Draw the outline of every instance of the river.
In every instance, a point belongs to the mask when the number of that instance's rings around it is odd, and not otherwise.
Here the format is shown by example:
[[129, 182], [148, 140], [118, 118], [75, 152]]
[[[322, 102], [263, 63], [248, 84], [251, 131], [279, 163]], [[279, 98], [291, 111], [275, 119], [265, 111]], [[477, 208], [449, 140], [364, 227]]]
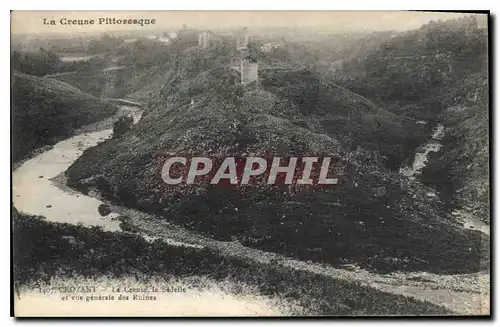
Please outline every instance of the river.
[[[116, 211], [102, 218], [97, 209], [103, 202], [93, 197], [62, 187], [58, 179], [81, 154], [85, 150], [109, 139], [113, 133], [109, 127], [117, 117], [113, 117], [90, 128], [83, 129], [81, 133], [58, 143], [51, 149], [26, 161], [13, 171], [13, 203], [19, 211], [28, 214], [45, 216], [47, 220], [60, 223], [81, 224], [85, 226], [101, 226], [104, 230], [113, 231], [121, 230], [117, 221], [111, 218], [124, 214], [140, 221], [141, 227], [149, 231], [146, 240], [160, 238], [173, 246], [207, 247], [226, 256], [244, 258], [253, 264], [271, 265], [277, 262], [286, 267], [301, 271], [311, 272], [337, 279], [352, 281], [387, 292], [407, 296], [445, 306], [457, 312], [477, 313], [477, 308], [483, 307], [477, 302], [488, 298], [488, 294], [472, 294], [476, 284], [484, 285], [488, 280], [488, 276], [475, 274], [443, 276], [421, 272], [413, 274], [394, 273], [387, 275], [380, 275], [358, 268], [355, 271], [287, 258], [280, 255], [246, 247], [236, 242], [225, 242], [203, 237], [132, 209], [111, 207]], [[151, 307], [153, 315], [214, 314], [224, 315], [228, 313], [228, 307], [233, 315], [285, 315], [300, 308], [277, 295], [269, 298], [259, 295], [250, 289], [243, 295], [237, 296], [210, 281], [206, 287], [188, 296], [178, 296], [174, 299], [165, 298], [158, 302], [161, 308]], [[47, 297], [37, 298], [34, 292], [22, 298], [26, 307], [34, 309], [47, 303]], [[122, 106], [117, 115], [132, 115], [136, 124], [141, 117], [141, 108]], [[109, 314], [118, 308], [100, 307]], [[108, 280], [107, 283], [123, 284], [124, 280]], [[115, 314], [125, 314], [133, 312], [136, 308], [130, 307], [128, 311]], [[214, 308], [206, 303], [218, 303], [220, 307]], [[426, 276], [419, 282], [409, 279]], [[176, 302], [175, 306], [171, 305], [171, 301]]]
[[404, 167], [400, 169], [400, 173], [413, 179], [414, 179], [416, 175], [420, 174], [422, 170], [427, 164], [428, 156], [430, 152], [438, 152], [442, 146], [440, 142], [445, 135], [444, 124], [436, 124], [438, 125], [434, 128], [431, 140], [426, 144], [418, 149], [417, 150], [416, 154], [411, 166]]
[[84, 61], [88, 61], [94, 58], [102, 58], [106, 55], [104, 54], [87, 54], [84, 53], [80, 54], [58, 54], [59, 58], [62, 62], [73, 62]]
[[[45, 216], [50, 221], [76, 224], [81, 223], [86, 226], [98, 225], [103, 227], [107, 230], [115, 231], [120, 229], [117, 221], [110, 219], [102, 219], [97, 209], [102, 202], [94, 198], [77, 193], [69, 193], [55, 185], [54, 178], [66, 171], [69, 167], [85, 150], [109, 139], [112, 135], [112, 129], [106, 129], [98, 131], [82, 133], [55, 144], [50, 150], [44, 152], [37, 156], [26, 161], [13, 172], [13, 198], [14, 204], [18, 210], [29, 214]], [[143, 109], [121, 106], [120, 111], [121, 115], [132, 116], [135, 124], [139, 121]], [[117, 213], [113, 213], [106, 218], [112, 218]]]
[[[428, 163], [428, 155], [432, 152], [439, 152], [442, 147], [441, 141], [445, 135], [445, 129], [443, 124], [438, 123], [433, 130], [433, 133], [430, 141], [424, 145], [418, 148], [411, 166], [402, 167], [400, 170], [401, 174], [408, 177], [413, 180], [419, 175]], [[490, 235], [490, 226], [486, 224], [470, 213], [462, 210], [454, 210], [452, 213], [464, 228], [477, 230], [487, 235]]]

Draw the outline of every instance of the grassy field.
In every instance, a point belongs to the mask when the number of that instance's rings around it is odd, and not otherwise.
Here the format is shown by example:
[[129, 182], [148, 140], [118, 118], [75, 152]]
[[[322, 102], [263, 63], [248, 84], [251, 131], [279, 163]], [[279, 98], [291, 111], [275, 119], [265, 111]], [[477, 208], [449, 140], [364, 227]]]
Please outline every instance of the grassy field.
[[146, 283], [152, 280], [173, 281], [183, 284], [190, 288], [204, 289], [204, 294], [212, 292], [215, 288], [227, 295], [237, 296], [241, 294], [255, 298], [262, 296], [269, 298], [278, 306], [287, 305], [289, 309], [282, 311], [288, 315], [429, 315], [450, 313], [445, 309], [435, 305], [399, 295], [388, 294], [356, 283], [338, 280], [306, 272], [301, 272], [280, 266], [270, 265], [251, 265], [239, 259], [225, 258], [212, 251], [168, 245], [161, 241], [148, 242], [138, 236], [126, 233], [117, 233], [105, 232], [98, 228], [86, 228], [74, 225], [45, 222], [42, 217], [33, 217], [14, 213], [14, 274], [16, 285], [22, 289], [35, 289], [41, 284], [46, 285], [69, 278], [116, 279], [132, 280], [136, 283]]

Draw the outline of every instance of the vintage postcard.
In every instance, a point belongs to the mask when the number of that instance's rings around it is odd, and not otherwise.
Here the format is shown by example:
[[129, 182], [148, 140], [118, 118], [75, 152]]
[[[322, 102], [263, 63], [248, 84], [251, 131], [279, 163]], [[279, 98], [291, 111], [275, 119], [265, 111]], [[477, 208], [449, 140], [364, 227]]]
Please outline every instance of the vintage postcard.
[[12, 216], [13, 254], [13, 315], [20, 317], [144, 317], [423, 316], [490, 316], [490, 133], [488, 12], [366, 11], [15, 11], [11, 13]]

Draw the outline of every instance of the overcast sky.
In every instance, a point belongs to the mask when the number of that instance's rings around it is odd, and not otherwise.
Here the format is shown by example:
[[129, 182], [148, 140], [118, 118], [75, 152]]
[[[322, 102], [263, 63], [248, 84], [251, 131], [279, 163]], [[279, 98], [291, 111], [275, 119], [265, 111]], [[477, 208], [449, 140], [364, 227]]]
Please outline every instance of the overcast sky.
[[[132, 29], [130, 25], [106, 25], [74, 26], [63, 26], [59, 24], [60, 18], [77, 19], [93, 19], [109, 17], [119, 19], [133, 18], [156, 19], [156, 24], [151, 28], [173, 28], [185, 24], [192, 27], [203, 28], [218, 28], [236, 26], [246, 26], [250, 27], [265, 26], [313, 26], [318, 27], [327, 25], [329, 29], [348, 30], [360, 29], [369, 30], [401, 30], [417, 28], [431, 20], [446, 19], [454, 18], [471, 14], [428, 12], [389, 11], [251, 11], [109, 11], [105, 12], [91, 11], [13, 11], [11, 18], [12, 32], [16, 34], [21, 33], [55, 33], [120, 31]], [[58, 22], [56, 26], [43, 25], [43, 18], [54, 19]], [[134, 25], [133, 29], [148, 29], [148, 27], [139, 27]], [[487, 15], [481, 15], [485, 20]]]

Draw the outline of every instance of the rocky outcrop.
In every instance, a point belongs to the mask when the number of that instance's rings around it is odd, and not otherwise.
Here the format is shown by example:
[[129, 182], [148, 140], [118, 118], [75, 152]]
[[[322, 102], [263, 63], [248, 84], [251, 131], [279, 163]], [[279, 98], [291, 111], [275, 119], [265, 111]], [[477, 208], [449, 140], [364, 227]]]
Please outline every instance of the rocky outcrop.
[[70, 135], [76, 128], [102, 119], [113, 114], [117, 110], [116, 106], [104, 102], [65, 83], [48, 78], [43, 78], [14, 72], [12, 85], [13, 145], [13, 157], [14, 161], [21, 159], [35, 149], [42, 146], [54, 144], [59, 140]]

